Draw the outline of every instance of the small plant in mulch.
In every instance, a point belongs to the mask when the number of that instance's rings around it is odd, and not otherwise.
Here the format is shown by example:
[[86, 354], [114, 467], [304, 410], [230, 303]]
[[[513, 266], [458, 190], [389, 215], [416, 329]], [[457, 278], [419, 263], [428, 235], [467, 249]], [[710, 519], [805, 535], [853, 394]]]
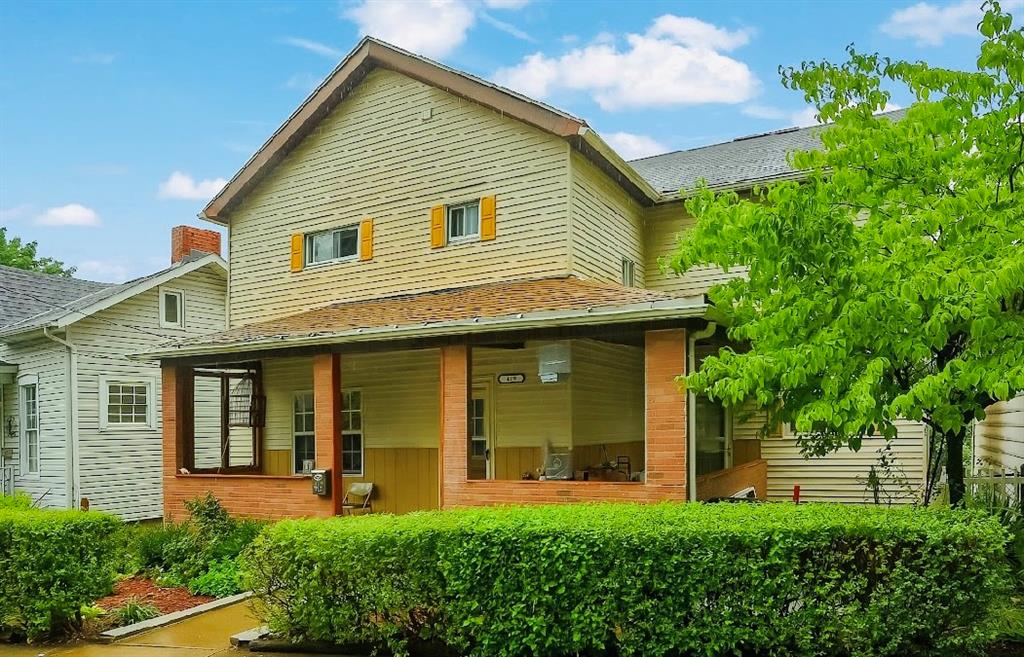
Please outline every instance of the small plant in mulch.
[[144, 602], [137, 598], [129, 598], [122, 606], [112, 611], [110, 615], [118, 626], [130, 625], [154, 618], [160, 615], [160, 611], [155, 605]]

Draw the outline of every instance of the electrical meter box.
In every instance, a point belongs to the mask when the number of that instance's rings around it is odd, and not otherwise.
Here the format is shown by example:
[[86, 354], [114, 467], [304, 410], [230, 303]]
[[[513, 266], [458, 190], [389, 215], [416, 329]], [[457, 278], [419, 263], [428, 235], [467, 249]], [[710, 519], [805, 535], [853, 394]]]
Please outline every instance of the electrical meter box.
[[331, 469], [315, 469], [311, 470], [312, 492], [319, 496], [329, 496], [331, 493], [330, 477]]

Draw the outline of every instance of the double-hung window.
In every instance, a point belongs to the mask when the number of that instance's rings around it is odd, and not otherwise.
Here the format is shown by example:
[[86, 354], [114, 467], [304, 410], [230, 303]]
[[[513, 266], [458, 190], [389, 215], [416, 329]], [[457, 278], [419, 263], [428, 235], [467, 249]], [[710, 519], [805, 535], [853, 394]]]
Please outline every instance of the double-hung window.
[[40, 440], [38, 390], [38, 380], [33, 376], [27, 376], [19, 379], [19, 411], [22, 429], [22, 440], [21, 444], [22, 454], [22, 468], [24, 474], [37, 474], [40, 470]]
[[312, 392], [297, 392], [294, 397], [293, 424], [293, 433], [294, 447], [293, 451], [294, 469], [295, 474], [309, 474], [315, 463], [315, 427], [314, 398]]
[[628, 258], [622, 258], [621, 265], [621, 282], [626, 287], [634, 287], [636, 283], [636, 278], [635, 274], [636, 266], [636, 262]]
[[129, 380], [107, 379], [101, 376], [100, 385], [100, 429], [151, 429], [155, 427], [154, 416], [155, 405], [154, 394], [154, 383], [152, 379], [135, 379]]
[[361, 476], [363, 472], [364, 455], [363, 450], [363, 424], [361, 390], [351, 390], [342, 392], [342, 464], [343, 474]]
[[328, 230], [307, 234], [305, 238], [305, 266], [353, 259], [357, 258], [359, 238], [359, 229], [357, 225], [348, 227]]
[[480, 200], [475, 200], [471, 202], [447, 206], [447, 242], [457, 242], [463, 240], [476, 239], [480, 238]]

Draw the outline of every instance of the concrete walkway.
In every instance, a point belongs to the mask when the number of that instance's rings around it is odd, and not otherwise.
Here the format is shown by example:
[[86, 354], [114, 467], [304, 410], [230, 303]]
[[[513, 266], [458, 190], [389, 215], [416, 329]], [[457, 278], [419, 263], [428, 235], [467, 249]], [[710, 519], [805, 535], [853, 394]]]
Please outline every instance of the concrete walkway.
[[[236, 650], [230, 646], [230, 636], [261, 625], [251, 614], [248, 601], [230, 606], [204, 613], [169, 626], [152, 630], [111, 644], [99, 644], [81, 643], [73, 645], [51, 646], [0, 646], [0, 654], [4, 657], [227, 657], [253, 657], [262, 653]], [[274, 657], [287, 657], [286, 653], [274, 653]]]

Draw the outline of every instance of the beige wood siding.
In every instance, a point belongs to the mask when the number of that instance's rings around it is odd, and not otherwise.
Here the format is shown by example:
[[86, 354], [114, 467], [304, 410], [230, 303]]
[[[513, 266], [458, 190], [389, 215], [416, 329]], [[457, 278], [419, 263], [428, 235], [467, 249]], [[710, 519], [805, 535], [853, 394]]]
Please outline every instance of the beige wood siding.
[[999, 402], [989, 407], [986, 411], [987, 415], [985, 420], [976, 424], [974, 432], [975, 459], [980, 460], [986, 465], [1007, 469], [1019, 469], [1024, 462], [1024, 396], [1020, 396], [1006, 402]]
[[[162, 420], [160, 414], [160, 367], [154, 363], [141, 363], [128, 358], [127, 354], [145, 350], [172, 338], [222, 331], [225, 325], [225, 276], [211, 264], [172, 281], [166, 286], [184, 292], [184, 329], [161, 328], [159, 322], [159, 290], [152, 289], [125, 300], [71, 326], [68, 335], [78, 349], [79, 472], [82, 497], [88, 497], [92, 508], [110, 511], [128, 520], [162, 517]], [[100, 428], [101, 377], [111, 380], [152, 382], [155, 424], [151, 429]], [[213, 394], [219, 401], [219, 390]]]
[[19, 366], [18, 375], [38, 375], [39, 447], [40, 470], [38, 474], [29, 475], [21, 471], [21, 421], [19, 413], [19, 389], [16, 382], [3, 386], [4, 417], [16, 418], [19, 436], [12, 440], [6, 436], [6, 426], [2, 431], [3, 446], [14, 448], [13, 457], [8, 463], [15, 466], [15, 488], [39, 500], [40, 507], [61, 508], [66, 506], [67, 404], [67, 356], [64, 348], [46, 339], [7, 346], [0, 343], [0, 359]]
[[636, 262], [634, 286], [644, 287], [646, 264], [644, 250], [644, 209], [618, 185], [580, 154], [573, 151], [571, 159], [572, 186], [571, 197], [572, 220], [571, 227], [571, 258], [573, 271], [583, 277], [618, 283], [622, 282], [621, 268], [623, 257]]
[[[873, 502], [872, 493], [867, 486], [870, 469], [874, 465], [879, 476], [884, 474], [878, 467], [881, 448], [885, 447], [885, 440], [880, 438], [865, 440], [859, 451], [843, 449], [823, 457], [806, 458], [801, 454], [794, 433], [787, 428], [761, 440], [761, 457], [768, 461], [768, 494], [770, 499], [792, 499], [793, 485], [800, 485], [802, 500], [859, 503]], [[897, 466], [895, 478], [884, 482], [883, 500], [890, 498], [903, 503], [914, 502], [923, 489], [926, 452], [926, 443], [923, 424], [902, 420], [897, 424], [898, 436], [892, 443], [891, 453]], [[763, 414], [747, 415], [738, 413], [733, 418], [733, 439], [756, 438], [763, 421]]]
[[687, 213], [682, 201], [660, 204], [646, 210], [647, 239], [645, 264], [646, 276], [646, 286], [651, 289], [687, 296], [703, 294], [714, 285], [743, 274], [743, 270], [739, 269], [727, 273], [716, 267], [696, 267], [680, 276], [664, 267], [662, 259], [670, 256], [676, 251], [679, 235], [693, 227], [696, 220]]
[[[482, 282], [568, 273], [568, 142], [432, 87], [390, 71], [376, 69], [252, 191], [230, 218], [230, 324], [234, 326], [294, 313], [329, 302], [416, 292]], [[293, 234], [356, 224], [364, 218], [374, 218], [374, 259], [315, 266], [296, 273], [290, 271], [290, 238]], [[441, 204], [470, 200], [491, 194], [497, 195], [497, 239], [465, 243], [430, 249], [430, 208]]]

